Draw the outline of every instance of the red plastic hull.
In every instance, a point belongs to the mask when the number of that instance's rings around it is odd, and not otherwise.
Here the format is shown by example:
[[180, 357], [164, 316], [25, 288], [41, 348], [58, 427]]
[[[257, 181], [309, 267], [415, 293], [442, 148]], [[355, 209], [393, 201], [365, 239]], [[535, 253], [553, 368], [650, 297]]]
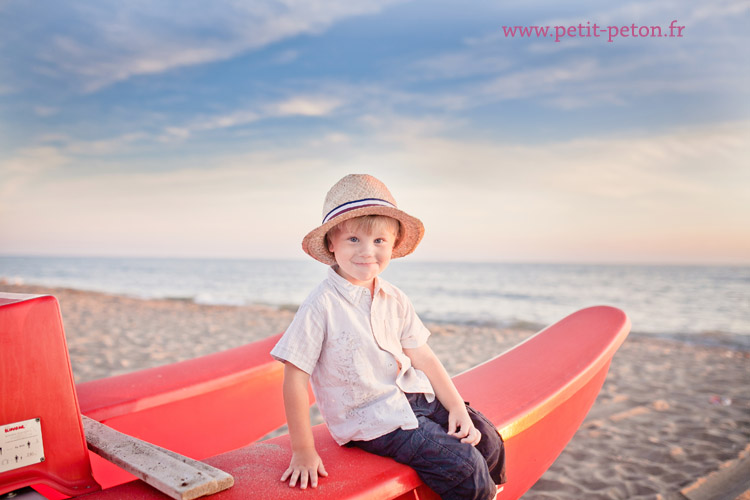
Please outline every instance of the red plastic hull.
[[[100, 488], [92, 476], [71, 367], [58, 304], [54, 297], [0, 293], [0, 434], [0, 495], [31, 484], [43, 484], [71, 495]], [[29, 431], [24, 423], [31, 420], [38, 422], [41, 434]], [[31, 443], [43, 442], [42, 452], [36, 447], [32, 452]], [[14, 432], [21, 435], [14, 439]], [[21, 464], [13, 469], [13, 464]]]
[[[234, 349], [175, 364], [80, 384], [77, 386], [81, 413], [125, 433], [195, 459], [202, 459], [249, 445], [285, 423], [281, 388], [283, 369], [281, 364], [272, 360], [268, 353], [281, 335], [276, 335], [266, 339]], [[91, 452], [91, 460], [94, 477], [105, 488], [131, 481], [136, 478]]]
[[[283, 422], [280, 365], [267, 359], [273, 339], [225, 353], [214, 361], [194, 360], [194, 367], [202, 367], [201, 381], [181, 400], [179, 385], [192, 375], [183, 368], [174, 370], [172, 381], [165, 386], [170, 396], [164, 399], [156, 389], [147, 395], [140, 394], [136, 381], [144, 383], [168, 368], [132, 375], [129, 383], [116, 389], [115, 379], [107, 379], [78, 386], [82, 412], [117, 428], [198, 459], [225, 451], [204, 461], [233, 474], [236, 486], [214, 496], [217, 500], [306, 498], [345, 499], [379, 499], [436, 498], [411, 469], [384, 458], [336, 445], [322, 424], [314, 429], [318, 449], [331, 476], [322, 479], [317, 490], [292, 489], [278, 480], [289, 462], [290, 448], [287, 435], [246, 447], [253, 433], [247, 429], [265, 428]], [[454, 378], [460, 393], [495, 423], [505, 439], [508, 480], [499, 498], [516, 499], [526, 492], [553, 462], [581, 424], [603, 384], [612, 357], [629, 332], [630, 322], [623, 312], [611, 307], [599, 306], [574, 313], [513, 349]], [[111, 499], [151, 499], [166, 497], [144, 483], [136, 481], [84, 496], [88, 500]], [[227, 372], [232, 372], [231, 361], [257, 355], [263, 367], [260, 372], [245, 369], [242, 375], [226, 373], [221, 378], [235, 380], [232, 384], [212, 384], [210, 379], [217, 360], [222, 359]], [[127, 388], [127, 398], [110, 406], [101, 403], [104, 394], [119, 394]]]

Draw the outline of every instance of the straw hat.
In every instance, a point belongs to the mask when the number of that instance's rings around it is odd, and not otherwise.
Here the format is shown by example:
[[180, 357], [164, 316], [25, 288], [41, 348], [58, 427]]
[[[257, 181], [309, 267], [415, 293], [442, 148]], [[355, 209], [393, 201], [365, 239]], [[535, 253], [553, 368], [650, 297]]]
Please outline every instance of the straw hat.
[[395, 200], [385, 185], [374, 177], [364, 174], [350, 174], [338, 181], [327, 193], [322, 211], [323, 221], [321, 225], [306, 235], [302, 242], [303, 250], [318, 261], [330, 265], [336, 264], [334, 256], [328, 249], [325, 236], [328, 231], [338, 224], [350, 219], [366, 215], [384, 215], [398, 220], [401, 225], [401, 237], [392, 251], [392, 258], [401, 257], [412, 253], [424, 235], [424, 228], [421, 221], [398, 209]]

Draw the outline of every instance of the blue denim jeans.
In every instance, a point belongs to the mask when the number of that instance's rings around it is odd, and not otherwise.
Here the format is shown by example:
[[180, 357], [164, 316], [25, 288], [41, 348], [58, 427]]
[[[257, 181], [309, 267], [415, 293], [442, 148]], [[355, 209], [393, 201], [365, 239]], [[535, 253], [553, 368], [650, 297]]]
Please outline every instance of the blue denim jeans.
[[504, 447], [501, 437], [491, 422], [467, 404], [467, 409], [475, 427], [483, 434], [480, 443], [475, 447], [447, 434], [448, 422], [448, 412], [437, 399], [430, 403], [423, 394], [406, 394], [418, 420], [419, 428], [410, 430], [397, 429], [385, 435], [369, 441], [353, 441], [347, 444], [381, 456], [390, 457], [413, 468], [424, 482], [444, 500], [485, 500], [494, 498], [497, 484], [505, 483], [505, 466]]

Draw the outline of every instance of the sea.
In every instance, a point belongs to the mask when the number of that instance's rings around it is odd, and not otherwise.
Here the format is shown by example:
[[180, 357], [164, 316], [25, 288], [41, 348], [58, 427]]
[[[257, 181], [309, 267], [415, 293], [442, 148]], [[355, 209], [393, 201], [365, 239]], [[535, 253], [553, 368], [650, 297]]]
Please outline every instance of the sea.
[[[623, 309], [631, 319], [633, 332], [700, 343], [750, 348], [750, 266], [635, 265], [429, 262], [395, 260], [382, 276], [403, 290], [411, 299], [417, 312], [424, 321], [507, 327], [542, 328], [583, 307], [605, 304]], [[261, 304], [294, 309], [325, 276], [326, 267], [312, 260], [266, 260], [0, 256], [0, 292], [3, 283], [30, 284], [104, 292], [148, 299], [157, 298], [193, 301], [197, 303], [232, 305]]]

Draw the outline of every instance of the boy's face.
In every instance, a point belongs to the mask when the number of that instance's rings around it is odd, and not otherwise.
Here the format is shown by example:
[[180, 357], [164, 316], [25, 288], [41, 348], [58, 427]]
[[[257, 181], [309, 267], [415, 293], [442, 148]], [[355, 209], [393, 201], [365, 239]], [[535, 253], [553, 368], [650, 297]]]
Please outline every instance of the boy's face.
[[374, 278], [384, 271], [390, 262], [396, 236], [387, 226], [376, 228], [370, 233], [347, 222], [341, 224], [340, 230], [330, 237], [329, 250], [333, 253], [338, 266], [337, 273], [353, 284], [372, 289]]

